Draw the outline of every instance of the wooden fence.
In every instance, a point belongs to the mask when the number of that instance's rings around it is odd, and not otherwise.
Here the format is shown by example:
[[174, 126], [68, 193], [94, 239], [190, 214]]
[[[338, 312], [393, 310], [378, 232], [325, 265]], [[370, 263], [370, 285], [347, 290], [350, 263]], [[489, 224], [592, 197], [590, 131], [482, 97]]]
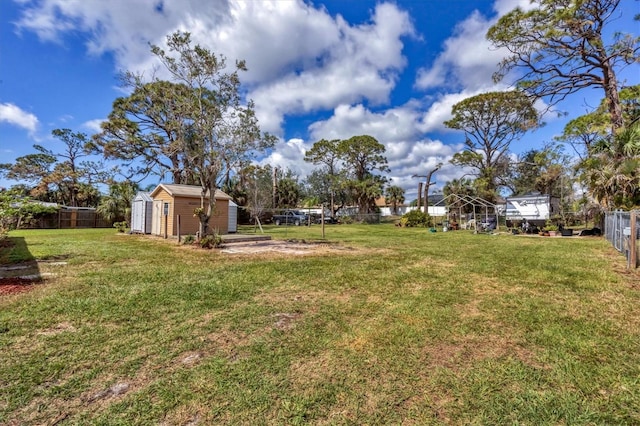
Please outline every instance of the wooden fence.
[[62, 229], [85, 228], [106, 228], [112, 226], [110, 222], [106, 220], [93, 209], [61, 209], [54, 213], [46, 214], [35, 219], [25, 226], [26, 228], [39, 229]]

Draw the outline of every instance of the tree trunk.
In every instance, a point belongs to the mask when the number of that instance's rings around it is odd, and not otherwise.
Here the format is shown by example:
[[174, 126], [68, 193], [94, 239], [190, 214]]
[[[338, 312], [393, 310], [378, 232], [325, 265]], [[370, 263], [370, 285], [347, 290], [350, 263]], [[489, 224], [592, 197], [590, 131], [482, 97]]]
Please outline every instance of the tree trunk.
[[624, 126], [622, 111], [617, 84], [617, 80], [615, 72], [607, 60], [604, 64], [604, 84], [605, 96], [608, 102], [608, 106], [611, 117], [612, 128], [614, 132]]

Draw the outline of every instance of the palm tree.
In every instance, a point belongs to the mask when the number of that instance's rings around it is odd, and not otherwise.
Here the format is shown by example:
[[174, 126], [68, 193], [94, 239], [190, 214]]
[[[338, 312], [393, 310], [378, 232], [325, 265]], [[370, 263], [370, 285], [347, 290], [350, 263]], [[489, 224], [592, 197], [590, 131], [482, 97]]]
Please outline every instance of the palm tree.
[[112, 183], [109, 188], [109, 194], [102, 198], [96, 210], [103, 218], [109, 222], [126, 221], [128, 226], [131, 224], [131, 208], [132, 202], [136, 195], [139, 189], [138, 184], [130, 181]]
[[394, 185], [388, 187], [385, 194], [387, 202], [391, 203], [393, 210], [394, 215], [398, 214], [397, 213], [397, 208], [398, 204], [402, 204], [405, 200], [404, 196], [405, 190], [398, 186]]
[[583, 177], [587, 183], [591, 193], [601, 206], [606, 209], [622, 208], [629, 209], [640, 206], [640, 123], [636, 122], [630, 126], [622, 129], [615, 134], [599, 141], [594, 146], [590, 157], [580, 163], [579, 169], [583, 171]]

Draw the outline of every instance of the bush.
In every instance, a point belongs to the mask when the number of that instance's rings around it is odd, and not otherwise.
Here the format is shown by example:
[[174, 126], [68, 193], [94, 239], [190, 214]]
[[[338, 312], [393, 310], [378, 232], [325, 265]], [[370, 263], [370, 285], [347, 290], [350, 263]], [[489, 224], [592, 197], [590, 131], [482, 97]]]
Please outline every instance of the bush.
[[200, 239], [198, 243], [199, 243], [201, 247], [205, 249], [218, 248], [222, 246], [222, 237], [217, 234], [212, 234], [210, 235], [206, 235]]
[[346, 224], [353, 224], [354, 222], [353, 217], [351, 216], [342, 216], [340, 219], [341, 223]]
[[401, 226], [406, 227], [427, 227], [430, 219], [429, 215], [421, 211], [417, 210], [413, 210], [403, 215], [400, 222]]
[[195, 236], [193, 235], [186, 235], [183, 240], [183, 244], [187, 245], [192, 244], [195, 242]]
[[113, 227], [116, 228], [119, 233], [123, 233], [126, 232], [127, 226], [127, 222], [125, 221], [121, 221], [123, 222], [115, 222], [113, 223]]

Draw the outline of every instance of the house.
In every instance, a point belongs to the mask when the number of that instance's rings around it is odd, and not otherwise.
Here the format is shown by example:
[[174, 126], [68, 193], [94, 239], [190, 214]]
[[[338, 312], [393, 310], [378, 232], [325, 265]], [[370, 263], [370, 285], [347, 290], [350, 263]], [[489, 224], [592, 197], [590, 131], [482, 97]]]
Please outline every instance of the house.
[[[199, 229], [199, 218], [194, 216], [194, 209], [201, 207], [201, 187], [197, 186], [170, 184], [160, 184], [151, 192], [150, 196], [153, 200], [151, 234], [162, 236], [173, 236], [195, 234]], [[215, 196], [216, 202], [215, 209], [209, 221], [209, 227], [216, 230], [220, 234], [227, 234], [230, 230], [229, 217], [231, 197], [222, 191], [216, 190]], [[204, 202], [208, 204], [208, 195]]]
[[543, 226], [545, 222], [560, 213], [559, 198], [537, 192], [532, 192], [525, 195], [506, 197], [506, 220], [515, 221], [525, 221], [538, 226]]
[[[428, 215], [433, 216], [444, 216], [447, 214], [446, 207], [438, 204], [444, 197], [440, 194], [429, 195]], [[376, 201], [376, 205], [380, 210], [381, 216], [388, 216], [393, 215], [393, 208], [389, 202], [388, 204], [384, 197], [379, 197]], [[417, 206], [413, 206], [403, 203], [397, 205], [397, 215], [401, 216], [413, 210], [418, 210]], [[424, 205], [422, 205], [419, 210], [424, 212]]]
[[153, 200], [149, 192], [138, 192], [138, 193], [132, 202], [131, 217], [131, 233], [151, 234], [153, 204]]

